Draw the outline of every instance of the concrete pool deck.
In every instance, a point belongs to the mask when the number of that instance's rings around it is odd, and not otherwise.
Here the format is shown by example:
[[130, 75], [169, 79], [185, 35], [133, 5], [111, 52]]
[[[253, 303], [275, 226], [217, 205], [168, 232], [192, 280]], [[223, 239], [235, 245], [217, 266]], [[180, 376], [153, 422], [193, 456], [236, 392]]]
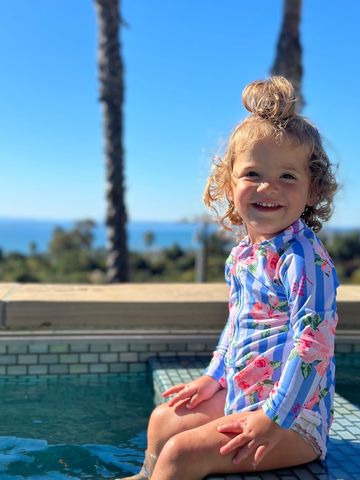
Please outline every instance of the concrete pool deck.
[[[205, 478], [209, 480], [360, 480], [360, 409], [336, 393], [334, 402], [335, 416], [331, 431], [328, 452], [325, 462], [317, 461], [298, 467], [258, 473], [250, 473], [234, 475], [212, 475]], [[161, 358], [149, 360], [153, 380], [155, 396], [155, 403], [160, 403], [165, 400], [160, 396], [162, 392], [176, 383], [188, 382], [202, 374], [204, 367], [208, 364], [207, 359], [199, 357], [187, 358], [175, 358]]]

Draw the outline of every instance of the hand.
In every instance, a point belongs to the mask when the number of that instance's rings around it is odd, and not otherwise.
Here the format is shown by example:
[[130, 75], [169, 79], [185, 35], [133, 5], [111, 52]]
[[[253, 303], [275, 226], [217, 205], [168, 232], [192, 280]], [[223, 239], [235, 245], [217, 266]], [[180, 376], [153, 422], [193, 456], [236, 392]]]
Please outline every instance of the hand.
[[210, 398], [223, 387], [213, 378], [207, 375], [204, 375], [195, 380], [194, 380], [187, 384], [178, 384], [169, 389], [162, 394], [165, 398], [174, 394], [176, 395], [168, 402], [168, 406], [173, 406], [179, 402], [186, 403], [187, 408], [192, 409], [202, 402]]
[[266, 415], [261, 408], [259, 410], [239, 413], [235, 419], [228, 423], [218, 427], [218, 431], [222, 433], [238, 433], [235, 437], [230, 440], [220, 450], [221, 454], [226, 455], [236, 450], [237, 451], [233, 458], [233, 463], [238, 464], [252, 453], [254, 454], [253, 468], [255, 468], [260, 462], [279, 442], [282, 436], [282, 429]]

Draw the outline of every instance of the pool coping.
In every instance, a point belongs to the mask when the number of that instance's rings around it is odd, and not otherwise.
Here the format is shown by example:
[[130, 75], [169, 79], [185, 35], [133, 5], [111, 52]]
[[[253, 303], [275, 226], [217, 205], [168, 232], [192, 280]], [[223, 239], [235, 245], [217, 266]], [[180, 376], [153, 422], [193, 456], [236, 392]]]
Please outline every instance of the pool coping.
[[[65, 284], [34, 284], [0, 283], [0, 330], [45, 330], [52, 331], [58, 329], [134, 329], [172, 328], [196, 329], [221, 328], [227, 316], [228, 286], [223, 283], [152, 283], [100, 285]], [[360, 286], [344, 285], [338, 289], [339, 330], [360, 330]]]

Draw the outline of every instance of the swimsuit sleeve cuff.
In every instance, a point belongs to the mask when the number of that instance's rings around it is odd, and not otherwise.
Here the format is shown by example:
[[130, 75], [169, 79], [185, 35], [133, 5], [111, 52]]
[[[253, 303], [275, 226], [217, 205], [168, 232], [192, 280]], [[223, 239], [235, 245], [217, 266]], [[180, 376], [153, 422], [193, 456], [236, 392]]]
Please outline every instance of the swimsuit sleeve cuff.
[[222, 359], [218, 358], [213, 358], [208, 367], [204, 370], [203, 374], [206, 375], [210, 376], [216, 380], [219, 381], [224, 375], [224, 367]]
[[296, 419], [295, 415], [291, 412], [282, 412], [281, 409], [275, 409], [266, 401], [262, 406], [263, 411], [267, 416], [269, 418], [282, 428], [286, 429], [290, 429]]

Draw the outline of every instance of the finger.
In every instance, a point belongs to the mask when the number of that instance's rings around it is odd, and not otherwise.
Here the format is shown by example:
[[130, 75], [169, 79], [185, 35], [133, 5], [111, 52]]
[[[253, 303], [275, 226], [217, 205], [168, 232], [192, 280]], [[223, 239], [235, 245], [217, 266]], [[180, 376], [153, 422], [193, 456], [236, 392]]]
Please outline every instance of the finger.
[[243, 431], [243, 426], [241, 422], [237, 421], [227, 424], [223, 425], [222, 425], [218, 427], [218, 431], [222, 433], [228, 432], [229, 433], [235, 432], [238, 433]]
[[269, 445], [260, 445], [256, 450], [255, 452], [253, 464], [253, 466], [255, 469], [258, 465], [268, 453], [271, 449]]
[[245, 459], [251, 454], [255, 447], [255, 442], [256, 441], [252, 440], [240, 449], [233, 458], [233, 462], [234, 464], [238, 464]]
[[192, 396], [190, 400], [186, 405], [187, 408], [190, 409], [191, 409], [197, 406], [202, 400], [201, 396], [197, 393], [196, 394]]
[[185, 386], [185, 384], [178, 384], [168, 389], [162, 393], [162, 396], [166, 397], [178, 392], [182, 390]]
[[194, 395], [196, 390], [195, 389], [194, 387], [186, 387], [181, 391], [179, 392], [168, 402], [170, 407], [176, 404], [181, 400], [189, 399]]
[[226, 455], [248, 443], [249, 439], [244, 435], [237, 435], [237, 436], [230, 440], [227, 444], [222, 447], [221, 446], [220, 452], [221, 454]]

